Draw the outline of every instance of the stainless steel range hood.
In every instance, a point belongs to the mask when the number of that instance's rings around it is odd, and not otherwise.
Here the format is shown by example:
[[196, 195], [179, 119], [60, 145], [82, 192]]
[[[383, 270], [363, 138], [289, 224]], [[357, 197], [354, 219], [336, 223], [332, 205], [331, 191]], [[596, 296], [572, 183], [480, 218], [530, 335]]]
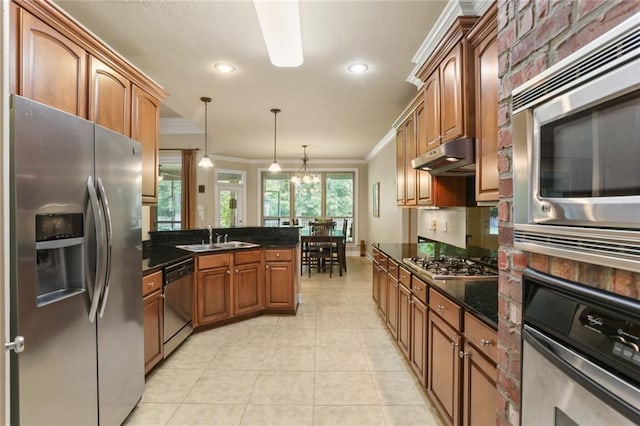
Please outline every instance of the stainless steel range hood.
[[428, 171], [435, 176], [467, 176], [475, 174], [475, 158], [474, 139], [470, 138], [463, 138], [450, 141], [428, 151], [411, 162], [414, 169], [420, 169]]

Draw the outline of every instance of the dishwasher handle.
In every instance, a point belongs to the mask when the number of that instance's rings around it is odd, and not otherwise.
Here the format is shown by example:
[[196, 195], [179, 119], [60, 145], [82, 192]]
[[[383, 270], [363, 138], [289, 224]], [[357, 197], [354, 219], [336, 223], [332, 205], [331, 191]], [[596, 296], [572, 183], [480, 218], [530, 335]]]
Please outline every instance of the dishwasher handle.
[[167, 285], [185, 276], [193, 274], [194, 268], [194, 262], [191, 258], [184, 261], [165, 267], [164, 272], [164, 285]]

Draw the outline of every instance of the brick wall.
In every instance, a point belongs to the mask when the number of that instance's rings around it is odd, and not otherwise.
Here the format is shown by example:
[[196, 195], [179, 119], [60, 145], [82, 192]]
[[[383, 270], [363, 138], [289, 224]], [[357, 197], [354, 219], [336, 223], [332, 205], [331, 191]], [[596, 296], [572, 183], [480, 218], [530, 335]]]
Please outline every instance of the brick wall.
[[535, 254], [524, 253], [513, 248], [513, 226], [511, 214], [513, 198], [512, 163], [511, 93], [513, 89], [570, 54], [640, 10], [640, 0], [574, 0], [498, 0], [498, 40], [500, 85], [498, 118], [499, 132], [499, 142], [500, 202], [498, 207], [500, 224], [499, 239], [499, 269], [498, 388], [497, 425], [518, 425], [520, 420], [520, 364], [521, 342], [521, 275], [524, 268], [528, 265], [538, 270], [628, 296], [640, 299], [640, 274], [558, 258]]

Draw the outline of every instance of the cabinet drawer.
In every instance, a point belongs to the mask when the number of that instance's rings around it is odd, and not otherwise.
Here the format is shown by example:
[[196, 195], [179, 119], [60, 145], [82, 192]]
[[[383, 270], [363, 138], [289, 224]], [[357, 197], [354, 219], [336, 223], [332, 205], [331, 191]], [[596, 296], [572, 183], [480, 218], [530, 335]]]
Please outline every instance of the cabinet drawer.
[[223, 254], [202, 255], [198, 256], [198, 270], [208, 269], [221, 267], [229, 265], [229, 256], [228, 252]]
[[429, 289], [428, 285], [417, 277], [413, 276], [411, 279], [411, 290], [412, 294], [420, 300], [426, 305], [428, 302], [428, 297], [427, 293]]
[[405, 268], [401, 266], [399, 266], [399, 280], [405, 287], [410, 288], [411, 287], [410, 283], [411, 275], [409, 271]]
[[268, 249], [264, 251], [266, 256], [266, 261], [291, 261], [293, 258], [293, 251], [290, 249]]
[[245, 250], [239, 251], [234, 253], [234, 265], [238, 265], [252, 263], [256, 263], [261, 262], [262, 254], [262, 250]]
[[158, 290], [162, 288], [162, 284], [163, 278], [162, 271], [157, 271], [157, 272], [144, 276], [142, 282], [142, 289], [143, 297], [154, 292], [154, 291]]
[[392, 259], [389, 259], [388, 264], [388, 274], [397, 280], [398, 278], [398, 273], [399, 263]]
[[372, 250], [372, 254], [373, 260], [374, 262], [379, 263], [380, 259], [380, 252], [378, 249], [374, 248]]
[[385, 255], [381, 253], [379, 259], [379, 261], [380, 267], [387, 271], [388, 269], [389, 258]]
[[430, 287], [429, 294], [429, 307], [458, 331], [461, 329], [461, 308], [456, 304]]
[[467, 341], [474, 345], [477, 349], [485, 355], [495, 363], [497, 363], [497, 332], [469, 313], [465, 311], [464, 318], [464, 324], [465, 330], [464, 334]]

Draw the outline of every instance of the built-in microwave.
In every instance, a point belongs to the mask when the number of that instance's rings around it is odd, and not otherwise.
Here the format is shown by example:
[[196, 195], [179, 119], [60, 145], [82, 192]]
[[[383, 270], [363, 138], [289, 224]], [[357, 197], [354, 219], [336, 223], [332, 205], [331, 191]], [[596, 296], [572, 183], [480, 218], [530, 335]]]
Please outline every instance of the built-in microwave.
[[640, 271], [640, 14], [639, 13], [512, 92], [513, 101], [514, 241], [517, 248], [633, 270]]

